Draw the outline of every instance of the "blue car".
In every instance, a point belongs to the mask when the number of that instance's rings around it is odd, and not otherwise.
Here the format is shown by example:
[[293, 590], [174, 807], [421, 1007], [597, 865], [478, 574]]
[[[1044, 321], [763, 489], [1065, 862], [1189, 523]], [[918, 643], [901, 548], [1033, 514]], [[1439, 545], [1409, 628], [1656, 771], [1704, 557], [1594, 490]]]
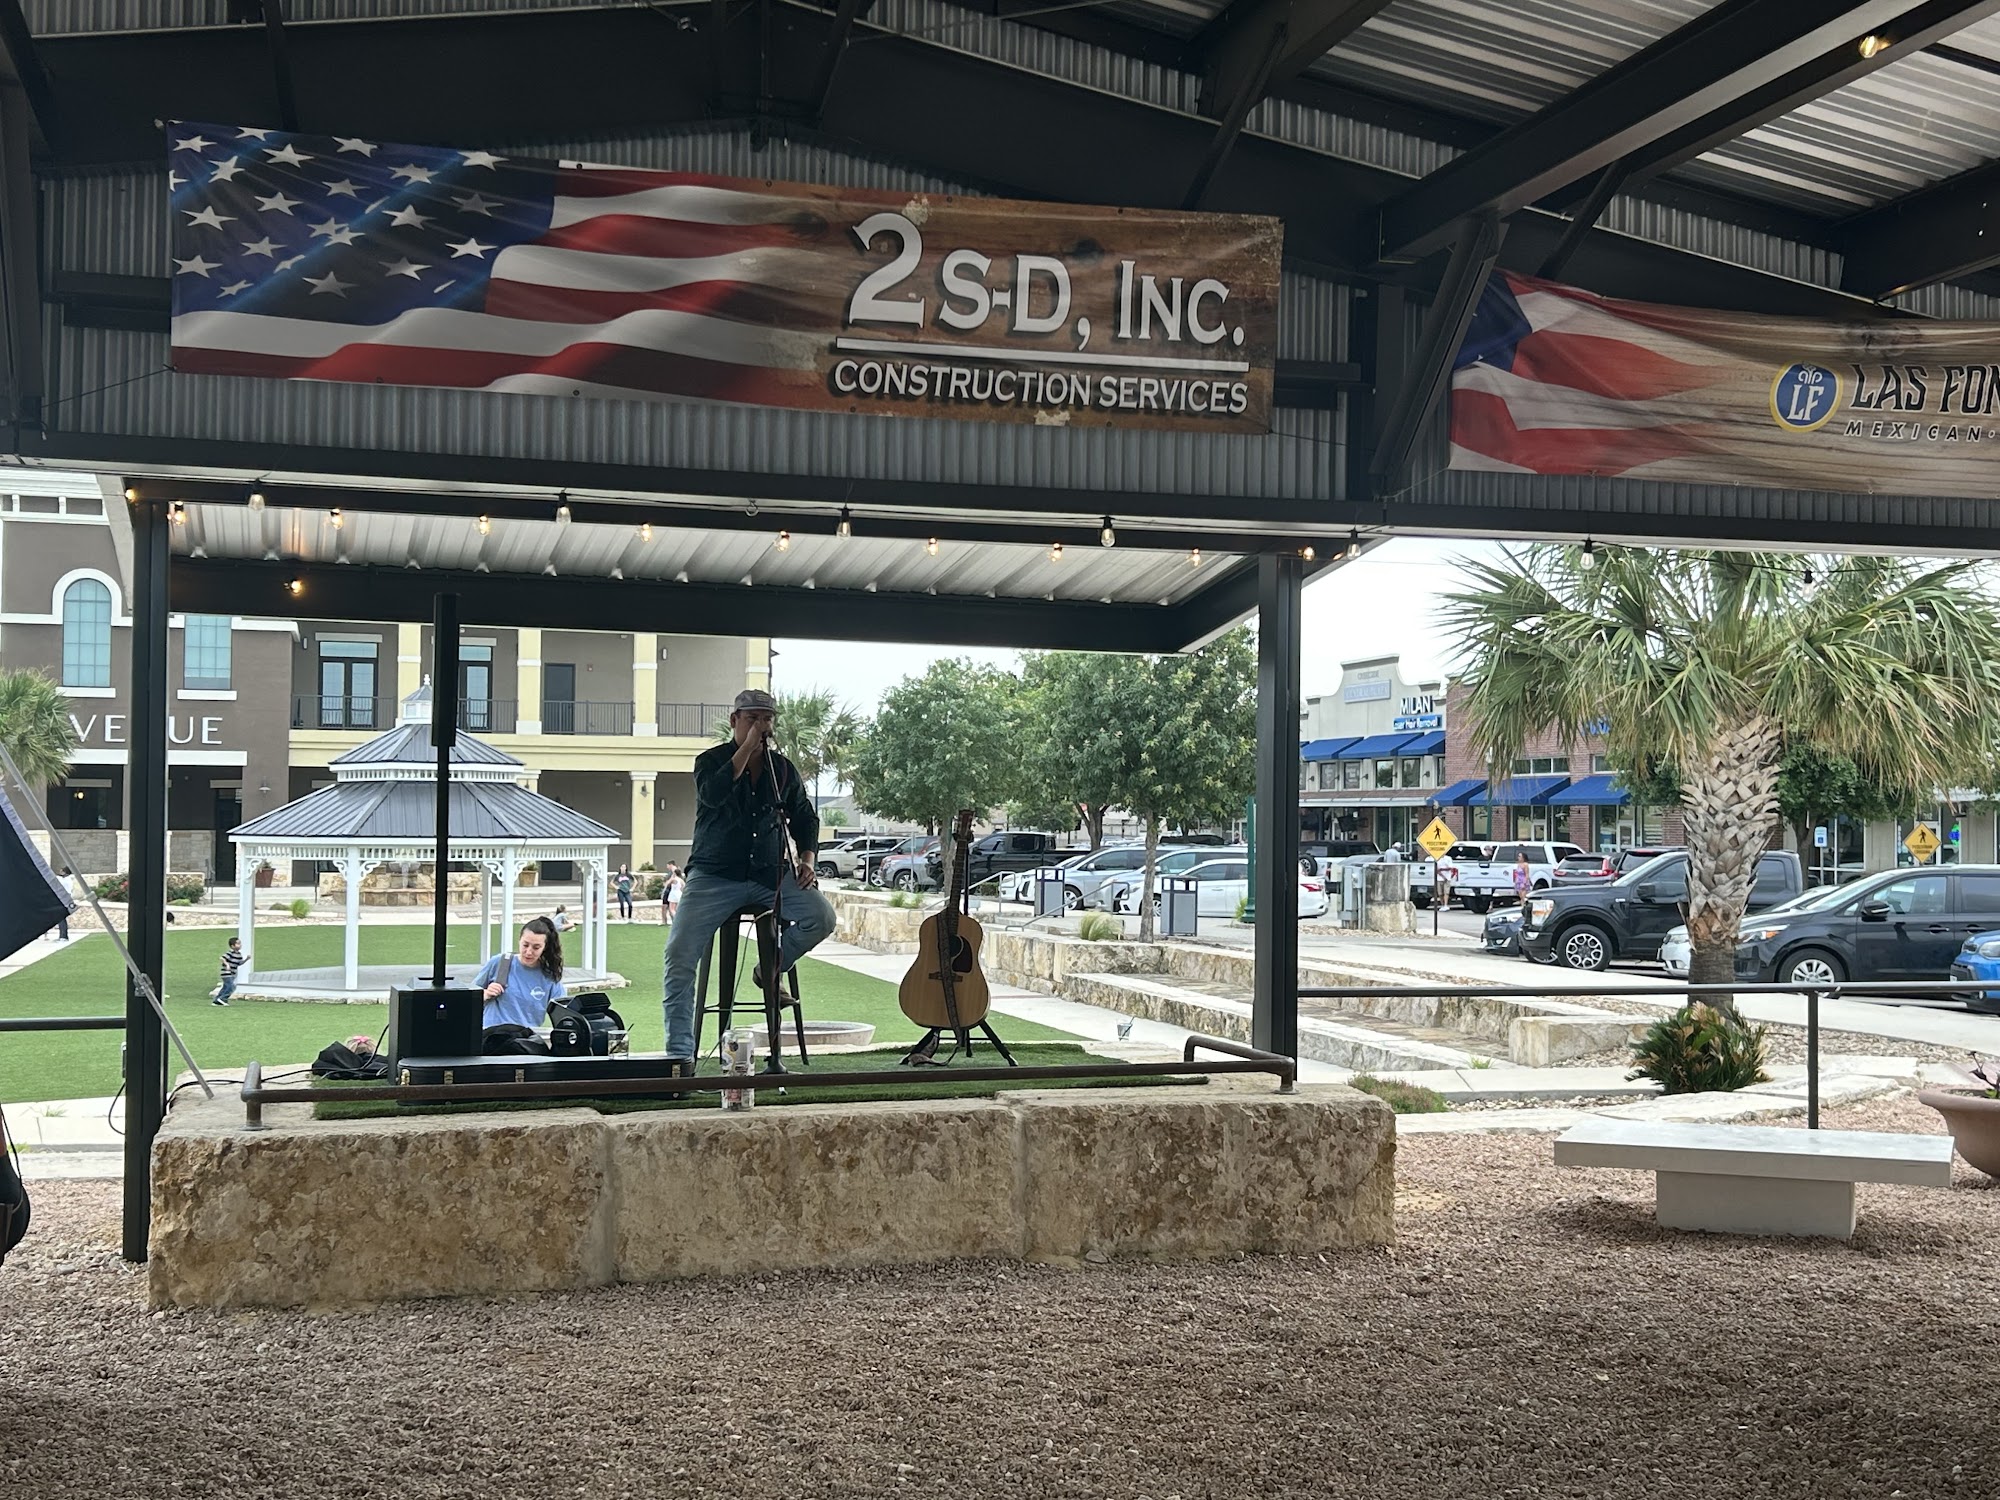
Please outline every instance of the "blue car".
[[[1990, 980], [2000, 985], [2000, 930], [1976, 932], [1968, 937], [1951, 965], [1950, 978], [1959, 981]], [[1965, 993], [1962, 997], [1970, 1010], [1992, 1014], [2000, 1014], [2000, 987], [1989, 991]]]

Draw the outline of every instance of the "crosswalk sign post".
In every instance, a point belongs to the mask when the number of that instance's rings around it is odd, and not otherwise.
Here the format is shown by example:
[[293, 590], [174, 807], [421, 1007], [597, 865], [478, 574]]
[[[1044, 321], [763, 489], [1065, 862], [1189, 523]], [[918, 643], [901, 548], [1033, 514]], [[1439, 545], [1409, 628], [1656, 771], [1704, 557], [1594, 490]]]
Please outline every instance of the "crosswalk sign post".
[[1903, 842], [1919, 865], [1929, 863], [1940, 847], [1941, 841], [1935, 831], [1926, 823], [1918, 822]]
[[1457, 840], [1455, 834], [1441, 817], [1435, 817], [1418, 837], [1417, 842], [1430, 857], [1433, 864], [1433, 879], [1431, 903], [1433, 914], [1433, 936], [1439, 935], [1442, 908], [1448, 888], [1443, 877], [1443, 868], [1440, 862]]

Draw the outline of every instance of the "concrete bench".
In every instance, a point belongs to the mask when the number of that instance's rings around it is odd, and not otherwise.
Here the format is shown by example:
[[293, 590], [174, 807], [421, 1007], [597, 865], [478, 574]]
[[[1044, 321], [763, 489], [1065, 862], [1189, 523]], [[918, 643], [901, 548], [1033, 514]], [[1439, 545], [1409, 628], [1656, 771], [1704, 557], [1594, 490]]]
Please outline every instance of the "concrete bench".
[[1556, 1140], [1555, 1159], [1558, 1166], [1609, 1167], [1655, 1171], [1657, 1221], [1667, 1227], [1746, 1234], [1851, 1237], [1855, 1223], [1855, 1184], [1862, 1181], [1948, 1187], [1951, 1179], [1952, 1142], [1949, 1137], [1850, 1131], [1828, 1131], [1596, 1118], [1575, 1126]]

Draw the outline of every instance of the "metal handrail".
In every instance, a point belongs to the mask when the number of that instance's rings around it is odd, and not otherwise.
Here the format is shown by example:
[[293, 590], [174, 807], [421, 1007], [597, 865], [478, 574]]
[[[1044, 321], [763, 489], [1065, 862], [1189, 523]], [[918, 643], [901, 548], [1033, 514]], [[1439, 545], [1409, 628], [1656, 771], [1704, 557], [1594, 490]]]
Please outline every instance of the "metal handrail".
[[123, 1015], [109, 1016], [0, 1018], [0, 1033], [26, 1032], [96, 1030], [123, 1030], [128, 1023]]
[[[1990, 981], [1846, 981], [1816, 985], [1757, 982], [1606, 987], [1602, 995], [1612, 999], [1659, 998], [1690, 1000], [1711, 996], [1762, 995], [1800, 995], [1806, 999], [1808, 1129], [1819, 1129], [1819, 1009], [1822, 999], [1908, 995], [1913, 998], [2000, 991], [2000, 987]], [[1386, 996], [1445, 998], [1486, 998], [1519, 996], [1540, 999], [1561, 998], [1566, 994], [1589, 996], [1590, 990], [1566, 991], [1556, 986], [1416, 986], [1300, 986], [1295, 993], [1301, 999], [1362, 999]]]
[[[1182, 1062], [1118, 1063], [871, 1070], [851, 1073], [753, 1073], [741, 1075], [657, 1076], [506, 1083], [408, 1084], [276, 1089], [264, 1087], [259, 1061], [248, 1062], [240, 1092], [245, 1108], [245, 1130], [263, 1130], [262, 1109], [265, 1104], [360, 1101], [410, 1103], [673, 1095], [743, 1088], [916, 1086], [976, 1082], [1260, 1073], [1277, 1077], [1281, 1094], [1294, 1092], [1298, 1068], [1294, 1059], [1221, 1038], [1192, 1034], [1185, 1042]], [[1196, 1061], [1196, 1048], [1224, 1054], [1227, 1061]], [[505, 1064], [511, 1059], [497, 1057], [488, 1061]]]

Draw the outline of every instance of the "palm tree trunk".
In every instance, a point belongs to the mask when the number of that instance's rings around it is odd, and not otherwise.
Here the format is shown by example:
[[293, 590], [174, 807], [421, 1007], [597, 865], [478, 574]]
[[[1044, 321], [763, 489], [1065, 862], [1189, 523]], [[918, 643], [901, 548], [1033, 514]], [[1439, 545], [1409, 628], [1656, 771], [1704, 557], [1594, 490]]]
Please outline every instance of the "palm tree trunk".
[[[1684, 822], [1689, 850], [1687, 923], [1691, 945], [1690, 983], [1725, 984], [1734, 982], [1734, 958], [1740, 924], [1776, 812], [1776, 786], [1783, 734], [1776, 722], [1760, 717], [1719, 731], [1702, 757], [1683, 773]], [[1734, 1015], [1733, 996], [1718, 995], [1707, 1002]]]
[[1139, 906], [1141, 918], [1138, 939], [1142, 942], [1151, 942], [1155, 934], [1154, 896], [1156, 887], [1155, 865], [1160, 837], [1161, 818], [1155, 814], [1147, 816], [1144, 862]]

